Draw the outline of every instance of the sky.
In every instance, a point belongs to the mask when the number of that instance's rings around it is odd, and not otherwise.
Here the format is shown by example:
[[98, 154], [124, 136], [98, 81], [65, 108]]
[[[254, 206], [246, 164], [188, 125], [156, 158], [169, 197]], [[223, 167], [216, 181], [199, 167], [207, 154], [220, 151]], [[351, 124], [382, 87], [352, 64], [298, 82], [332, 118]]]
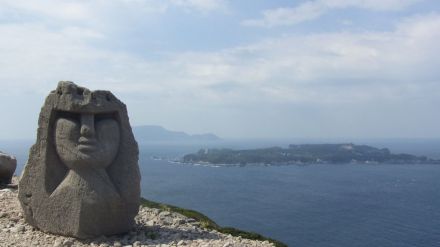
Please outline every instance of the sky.
[[0, 139], [33, 139], [36, 135], [38, 114], [46, 96], [62, 80], [68, 80], [91, 89], [110, 90], [127, 105], [131, 125], [156, 125], [193, 134], [210, 132], [224, 138], [440, 138], [440, 0], [239, 0], [99, 0], [93, 1], [37, 0], [0, 0]]

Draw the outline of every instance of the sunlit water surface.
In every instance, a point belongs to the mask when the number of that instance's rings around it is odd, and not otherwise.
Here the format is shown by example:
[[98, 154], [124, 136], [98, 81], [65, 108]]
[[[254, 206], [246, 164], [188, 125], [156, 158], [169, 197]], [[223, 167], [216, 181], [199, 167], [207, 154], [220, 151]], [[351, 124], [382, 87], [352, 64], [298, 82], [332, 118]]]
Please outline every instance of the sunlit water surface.
[[[142, 197], [200, 211], [210, 217], [221, 225], [234, 227], [259, 233], [282, 241], [291, 246], [420, 246], [440, 246], [440, 166], [430, 165], [326, 165], [286, 166], [212, 167], [176, 164], [163, 160], [155, 160], [150, 157], [154, 155], [174, 157], [198, 149], [194, 146], [167, 146], [141, 145], [140, 161], [142, 176]], [[4, 150], [15, 154], [19, 161], [18, 174], [27, 157], [28, 147], [21, 145], [10, 145]], [[413, 149], [420, 153], [420, 146]]]

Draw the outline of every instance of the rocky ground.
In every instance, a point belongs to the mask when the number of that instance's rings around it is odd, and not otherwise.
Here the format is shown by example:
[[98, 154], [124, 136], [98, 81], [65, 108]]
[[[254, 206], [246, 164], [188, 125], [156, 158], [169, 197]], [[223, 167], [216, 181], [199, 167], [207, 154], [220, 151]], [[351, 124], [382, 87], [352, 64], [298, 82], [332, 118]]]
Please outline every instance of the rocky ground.
[[119, 246], [133, 247], [140, 246], [158, 246], [162, 247], [175, 246], [196, 246], [205, 247], [218, 246], [222, 247], [243, 246], [274, 246], [271, 243], [245, 239], [208, 230], [201, 227], [199, 222], [179, 214], [145, 207], [141, 208], [136, 219], [136, 225], [132, 231], [124, 235], [104, 237], [104, 236], [90, 240], [80, 240], [72, 238], [45, 233], [38, 230], [27, 224], [24, 220], [17, 197], [17, 190], [13, 188], [0, 189], [0, 246], [51, 246], [55, 247], [68, 246], [98, 246], [102, 247]]

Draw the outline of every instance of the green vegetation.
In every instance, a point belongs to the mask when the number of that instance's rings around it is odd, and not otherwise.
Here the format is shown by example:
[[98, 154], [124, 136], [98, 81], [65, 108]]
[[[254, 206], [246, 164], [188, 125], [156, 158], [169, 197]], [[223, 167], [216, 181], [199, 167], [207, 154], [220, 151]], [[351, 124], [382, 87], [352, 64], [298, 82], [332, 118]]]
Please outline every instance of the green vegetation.
[[206, 216], [196, 211], [182, 208], [166, 204], [154, 202], [143, 198], [141, 198], [141, 205], [146, 207], [159, 209], [171, 212], [175, 212], [183, 215], [187, 217], [192, 218], [199, 222], [202, 226], [206, 228], [213, 229], [219, 228], [219, 226], [213, 221]]
[[238, 237], [239, 236], [243, 238], [254, 240], [267, 241], [271, 242], [277, 247], [287, 247], [287, 245], [279, 241], [273, 239], [267, 238], [259, 234], [251, 232], [248, 232], [233, 228], [229, 227], [222, 227], [217, 224], [212, 220], [206, 216], [196, 211], [182, 208], [166, 204], [154, 202], [141, 197], [141, 205], [146, 207], [159, 209], [171, 212], [175, 212], [183, 215], [189, 218], [191, 218], [199, 222], [201, 226], [210, 230], [215, 230], [222, 233], [227, 234]]
[[317, 144], [291, 145], [287, 148], [276, 147], [244, 150], [220, 149], [201, 149], [196, 153], [185, 155], [182, 162], [189, 163], [231, 164], [238, 164], [242, 165], [251, 164], [268, 164], [273, 165], [302, 164], [323, 163], [332, 164], [355, 163], [379, 163], [402, 164], [440, 164], [440, 160], [433, 160], [423, 156], [417, 156], [406, 154], [393, 154], [386, 148], [380, 149], [365, 145], [356, 145], [349, 143], [345, 144]]
[[148, 236], [146, 237], [153, 240], [157, 239], [158, 236], [153, 232], [147, 232], [146, 236]]

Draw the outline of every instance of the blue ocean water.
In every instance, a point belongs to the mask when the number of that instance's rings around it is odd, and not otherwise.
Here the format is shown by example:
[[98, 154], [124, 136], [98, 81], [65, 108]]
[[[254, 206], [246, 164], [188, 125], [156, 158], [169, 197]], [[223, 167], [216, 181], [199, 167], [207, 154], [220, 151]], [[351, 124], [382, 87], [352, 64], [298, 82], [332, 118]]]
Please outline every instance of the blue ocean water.
[[[142, 197], [200, 211], [224, 226], [231, 226], [259, 233], [282, 241], [291, 246], [404, 246], [440, 246], [440, 166], [430, 165], [329, 165], [283, 166], [213, 167], [186, 165], [160, 160], [153, 160], [151, 156], [178, 156], [191, 151], [196, 151], [198, 147], [189, 145], [182, 146], [168, 145], [140, 145], [140, 161], [142, 176]], [[4, 151], [13, 152], [17, 155], [21, 169], [27, 155], [27, 148], [10, 146]], [[439, 146], [424, 149], [418, 144], [413, 146], [418, 155], [425, 151], [435, 153]], [[404, 148], [410, 149], [407, 144]]]
[[144, 159], [142, 163], [142, 179], [143, 196], [150, 199], [197, 210], [209, 216], [219, 224], [257, 232], [282, 241], [292, 246], [440, 246], [440, 166], [424, 165], [417, 166], [409, 165], [330, 165], [291, 166], [269, 167], [209, 167], [171, 164], [165, 161]]

